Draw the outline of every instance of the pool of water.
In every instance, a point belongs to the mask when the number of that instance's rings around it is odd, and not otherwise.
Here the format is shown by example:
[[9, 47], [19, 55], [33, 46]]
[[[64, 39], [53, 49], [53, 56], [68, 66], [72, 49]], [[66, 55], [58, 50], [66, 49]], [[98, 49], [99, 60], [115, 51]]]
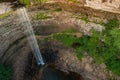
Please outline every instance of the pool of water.
[[80, 75], [74, 73], [70, 73], [68, 74], [59, 70], [51, 68], [45, 68], [43, 71], [43, 75], [42, 73], [43, 79], [41, 80], [83, 80]]

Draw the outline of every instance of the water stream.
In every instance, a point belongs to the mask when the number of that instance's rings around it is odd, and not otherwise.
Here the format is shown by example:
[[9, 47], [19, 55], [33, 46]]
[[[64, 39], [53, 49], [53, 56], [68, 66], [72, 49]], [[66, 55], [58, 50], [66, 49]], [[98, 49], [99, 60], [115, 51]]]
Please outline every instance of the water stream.
[[38, 44], [33, 30], [31, 23], [29, 18], [25, 7], [22, 7], [18, 9], [18, 13], [20, 18], [20, 20], [24, 28], [26, 36], [27, 36], [28, 40], [29, 43], [33, 52], [37, 62], [38, 66], [41, 66], [39, 65], [43, 66], [45, 64], [42, 57]]

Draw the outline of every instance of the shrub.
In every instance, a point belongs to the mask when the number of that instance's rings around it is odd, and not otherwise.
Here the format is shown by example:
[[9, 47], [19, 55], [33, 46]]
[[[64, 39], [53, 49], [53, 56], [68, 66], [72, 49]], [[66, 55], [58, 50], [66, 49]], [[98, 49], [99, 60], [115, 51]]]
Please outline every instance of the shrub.
[[[53, 39], [55, 39], [62, 42], [63, 45], [67, 47], [71, 47], [75, 49], [74, 50], [76, 54], [76, 55], [80, 61], [83, 56], [83, 54], [81, 52], [82, 48], [81, 50], [80, 43], [80, 39], [75, 37], [71, 34], [69, 32], [69, 34], [64, 32], [64, 33], [55, 34], [53, 35]], [[51, 38], [49, 37], [47, 38], [45, 39], [47, 40]]]
[[112, 56], [110, 59], [106, 60], [106, 65], [109, 70], [110, 70], [114, 73], [120, 76], [120, 58], [119, 60], [116, 56]]
[[62, 42], [64, 46], [67, 46], [72, 47], [72, 44], [75, 43], [79, 43], [81, 41], [79, 39], [75, 37], [70, 34], [63, 33], [61, 34], [55, 34], [54, 33], [53, 38]]
[[31, 6], [30, 5], [30, 0], [19, 0], [21, 4], [23, 4], [27, 7]]
[[103, 24], [106, 28], [106, 30], [110, 30], [114, 28], [119, 26], [119, 21], [116, 19], [111, 19], [113, 20], [109, 20], [108, 23], [104, 24]]

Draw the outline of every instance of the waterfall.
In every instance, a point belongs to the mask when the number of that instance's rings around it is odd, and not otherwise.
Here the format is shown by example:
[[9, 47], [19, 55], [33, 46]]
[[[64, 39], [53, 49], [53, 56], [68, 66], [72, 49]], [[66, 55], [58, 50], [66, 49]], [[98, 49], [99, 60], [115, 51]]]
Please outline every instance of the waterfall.
[[31, 23], [29, 18], [25, 7], [22, 7], [18, 9], [18, 13], [20, 18], [20, 22], [22, 22], [22, 24], [25, 30], [26, 30], [25, 33], [28, 39], [28, 41], [30, 45], [34, 55], [36, 59], [38, 65], [41, 66], [39, 65], [43, 66], [45, 64], [42, 57], [38, 44], [33, 30]]

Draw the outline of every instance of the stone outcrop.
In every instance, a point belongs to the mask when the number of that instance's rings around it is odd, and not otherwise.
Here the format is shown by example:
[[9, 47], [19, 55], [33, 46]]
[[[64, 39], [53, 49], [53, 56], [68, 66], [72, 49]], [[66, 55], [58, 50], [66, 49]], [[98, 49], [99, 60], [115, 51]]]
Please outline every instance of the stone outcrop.
[[[115, 13], [120, 13], [120, 0], [75, 0], [77, 5], [81, 6], [90, 7], [94, 9], [96, 9], [110, 12]], [[68, 0], [54, 0], [52, 1], [57, 1], [66, 3], [71, 4], [72, 2], [71, 0], [71, 2]]]
[[0, 14], [3, 14], [12, 10], [11, 6], [12, 7], [10, 4], [10, 3], [0, 3]]
[[90, 7], [95, 9], [99, 9], [112, 12], [115, 13], [120, 13], [120, 0], [86, 0], [85, 6]]
[[14, 14], [13, 14], [9, 15], [9, 16], [2, 19], [0, 19], [0, 59], [5, 52], [13, 43], [15, 41], [20, 38], [24, 36], [24, 31], [22, 26], [20, 22], [19, 23], [18, 15]]

